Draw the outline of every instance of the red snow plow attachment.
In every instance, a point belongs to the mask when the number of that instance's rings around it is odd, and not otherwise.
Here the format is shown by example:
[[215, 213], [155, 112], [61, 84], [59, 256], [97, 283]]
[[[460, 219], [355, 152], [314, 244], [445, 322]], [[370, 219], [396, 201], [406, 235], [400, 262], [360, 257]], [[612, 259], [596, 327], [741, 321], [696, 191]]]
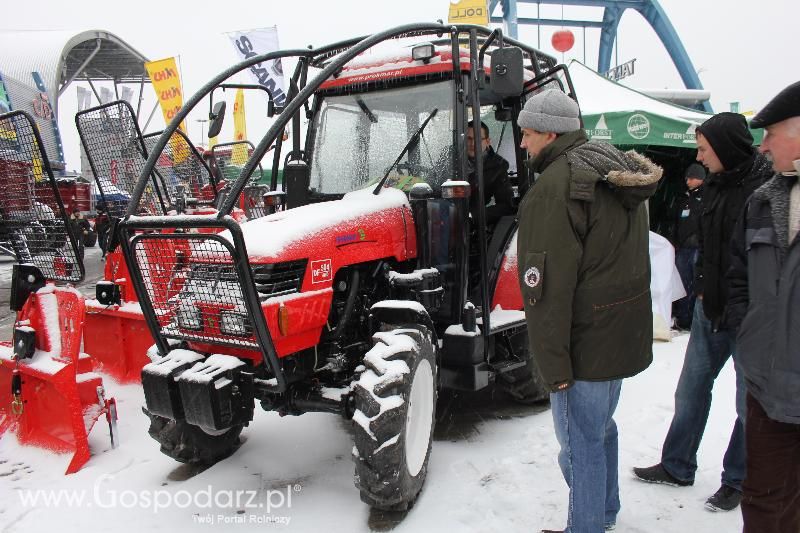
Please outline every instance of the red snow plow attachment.
[[[85, 311], [83, 296], [73, 288], [46, 284], [46, 280], [76, 282], [83, 279], [84, 271], [78, 252], [75, 233], [71, 229], [45, 153], [32, 119], [23, 111], [0, 115], [0, 131], [7, 142], [0, 154], [0, 186], [3, 190], [3, 199], [0, 203], [0, 238], [10, 243], [19, 264], [13, 266], [10, 307], [17, 312], [12, 342], [0, 342], [0, 435], [13, 430], [21, 443], [37, 445], [56, 451], [74, 453], [66, 473], [76, 472], [89, 458], [88, 433], [99, 417], [106, 416], [113, 434], [116, 411], [113, 399], [106, 399], [101, 377], [92, 372], [92, 359], [80, 351]], [[38, 194], [49, 184], [50, 199], [55, 199], [57, 210], [50, 208]]]
[[[73, 456], [66, 473], [77, 472], [90, 458], [88, 433], [101, 415], [109, 419], [113, 412], [113, 400], [106, 399], [101, 376], [92, 371], [92, 360], [87, 354], [79, 352], [84, 312], [83, 296], [74, 289], [48, 285], [30, 296], [18, 316], [13, 345], [9, 343], [0, 343], [0, 433], [13, 428], [20, 442], [39, 446], [59, 452], [72, 452]], [[23, 349], [32, 337], [33, 341], [33, 354], [29, 357], [19, 357], [25, 354]]]

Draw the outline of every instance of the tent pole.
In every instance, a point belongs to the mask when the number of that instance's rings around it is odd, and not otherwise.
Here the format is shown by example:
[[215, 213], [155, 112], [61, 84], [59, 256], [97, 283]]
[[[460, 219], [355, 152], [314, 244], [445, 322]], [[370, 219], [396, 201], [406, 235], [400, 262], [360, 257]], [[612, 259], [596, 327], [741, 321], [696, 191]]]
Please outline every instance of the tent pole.
[[143, 128], [142, 129], [143, 135], [145, 131], [146, 131], [149, 124], [152, 119], [155, 112], [158, 107], [159, 107], [160, 104], [157, 100]]

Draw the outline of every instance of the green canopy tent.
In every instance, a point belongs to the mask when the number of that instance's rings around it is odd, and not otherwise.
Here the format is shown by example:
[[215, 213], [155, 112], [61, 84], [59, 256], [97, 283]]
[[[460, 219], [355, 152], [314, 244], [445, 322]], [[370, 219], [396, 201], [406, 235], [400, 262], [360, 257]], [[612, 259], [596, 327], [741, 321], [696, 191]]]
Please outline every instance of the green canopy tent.
[[[604, 77], [578, 61], [573, 60], [568, 67], [579, 98], [585, 127], [590, 139], [606, 141], [619, 146], [665, 146], [696, 149], [695, 128], [713, 115], [704, 112], [679, 106], [656, 99]], [[756, 145], [760, 144], [763, 132], [759, 130], [751, 130]]]
[[[650, 202], [651, 229], [672, 241], [677, 217], [675, 202], [686, 189], [684, 178], [685, 169], [696, 159], [696, 149], [695, 128], [713, 115], [673, 104], [649, 96], [604, 77], [580, 62], [573, 60], [568, 67], [580, 102], [584, 126], [590, 139], [608, 142], [622, 149], [632, 149], [644, 154], [665, 170], [658, 190]], [[764, 130], [751, 130], [756, 145], [760, 144]]]

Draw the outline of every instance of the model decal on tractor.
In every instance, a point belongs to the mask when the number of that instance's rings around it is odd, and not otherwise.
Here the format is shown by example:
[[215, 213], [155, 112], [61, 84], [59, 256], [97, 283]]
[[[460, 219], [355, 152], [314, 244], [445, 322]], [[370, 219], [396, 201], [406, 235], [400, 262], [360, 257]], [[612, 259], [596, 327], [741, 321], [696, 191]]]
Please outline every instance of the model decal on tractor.
[[325, 260], [311, 261], [312, 283], [322, 283], [332, 281], [331, 273], [332, 275], [331, 260], [326, 258]]

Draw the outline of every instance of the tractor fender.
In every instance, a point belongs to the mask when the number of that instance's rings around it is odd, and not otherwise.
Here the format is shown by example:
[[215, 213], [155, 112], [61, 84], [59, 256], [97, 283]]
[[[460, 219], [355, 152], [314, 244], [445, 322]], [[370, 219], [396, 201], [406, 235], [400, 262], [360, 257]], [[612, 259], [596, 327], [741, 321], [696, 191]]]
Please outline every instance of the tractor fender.
[[424, 306], [418, 302], [403, 300], [383, 300], [372, 305], [370, 309], [371, 331], [378, 331], [381, 323], [390, 324], [406, 324], [413, 323], [425, 325], [435, 338], [435, 331], [433, 322]]

